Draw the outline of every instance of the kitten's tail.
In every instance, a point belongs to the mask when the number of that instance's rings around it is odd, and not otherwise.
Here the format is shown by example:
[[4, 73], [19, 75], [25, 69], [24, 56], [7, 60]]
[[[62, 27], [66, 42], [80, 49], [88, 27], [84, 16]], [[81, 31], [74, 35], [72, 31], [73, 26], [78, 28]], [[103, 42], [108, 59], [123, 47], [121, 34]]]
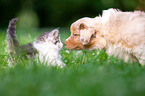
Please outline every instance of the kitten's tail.
[[16, 22], [18, 19], [19, 18], [16, 18], [12, 19], [9, 23], [9, 25], [7, 31], [7, 37], [6, 35], [7, 39], [7, 40], [9, 52], [11, 55], [15, 53], [14, 52], [16, 51], [16, 48], [20, 48], [20, 44], [16, 36], [16, 30], [15, 32], [16, 26]]

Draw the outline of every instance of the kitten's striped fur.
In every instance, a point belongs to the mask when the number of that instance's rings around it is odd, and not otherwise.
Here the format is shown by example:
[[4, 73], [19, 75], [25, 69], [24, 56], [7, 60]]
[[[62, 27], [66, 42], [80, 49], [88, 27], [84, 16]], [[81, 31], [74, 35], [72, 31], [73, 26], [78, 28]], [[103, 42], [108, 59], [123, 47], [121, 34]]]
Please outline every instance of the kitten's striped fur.
[[[10, 60], [9, 60], [11, 64], [13, 63], [15, 55], [18, 56], [22, 56], [26, 58], [33, 57], [40, 58], [39, 59], [40, 61], [46, 63], [48, 65], [53, 65], [53, 66], [57, 65], [63, 67], [65, 65], [61, 60], [61, 56], [59, 55], [59, 51], [60, 51], [63, 45], [62, 44], [58, 34], [59, 31], [56, 29], [51, 32], [47, 32], [43, 33], [40, 37], [37, 38], [37, 40], [31, 43], [26, 44], [24, 45], [20, 45], [19, 41], [16, 36], [16, 30], [15, 32], [16, 26], [16, 21], [19, 19], [16, 18], [12, 19], [9, 23], [9, 25], [7, 31], [7, 40], [10, 57]], [[39, 54], [38, 57], [37, 57], [37, 53]]]

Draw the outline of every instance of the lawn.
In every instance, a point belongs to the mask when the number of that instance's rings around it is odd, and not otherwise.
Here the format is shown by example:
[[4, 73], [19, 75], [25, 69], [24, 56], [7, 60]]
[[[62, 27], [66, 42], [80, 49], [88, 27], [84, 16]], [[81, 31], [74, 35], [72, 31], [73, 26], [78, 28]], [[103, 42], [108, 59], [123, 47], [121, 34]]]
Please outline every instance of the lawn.
[[[60, 53], [62, 56], [62, 61], [67, 65], [63, 69], [60, 68], [39, 64], [35, 61], [33, 59], [20, 61], [21, 62], [16, 62], [16, 65], [12, 67], [8, 67], [8, 55], [6, 43], [6, 34], [5, 30], [0, 30], [0, 96], [145, 96], [145, 67], [140, 66], [139, 63], [131, 64], [125, 63], [121, 60], [111, 57], [107, 56], [104, 50], [82, 51], [67, 50], [64, 46]], [[26, 43], [34, 41], [36, 36], [37, 37], [43, 32], [52, 29], [42, 29], [40, 30], [28, 30], [27, 31], [21, 30], [17, 30], [17, 34], [21, 44], [26, 44]], [[69, 29], [60, 28], [60, 36], [63, 44], [65, 40], [70, 34]]]

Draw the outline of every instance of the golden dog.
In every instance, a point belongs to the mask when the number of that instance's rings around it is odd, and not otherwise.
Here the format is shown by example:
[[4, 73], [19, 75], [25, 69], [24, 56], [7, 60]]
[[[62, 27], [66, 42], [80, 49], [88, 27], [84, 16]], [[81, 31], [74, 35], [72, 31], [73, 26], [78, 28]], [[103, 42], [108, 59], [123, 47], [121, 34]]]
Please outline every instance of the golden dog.
[[126, 62], [130, 61], [131, 63], [139, 60], [140, 64], [143, 65], [145, 64], [145, 13], [140, 11], [128, 12], [123, 12], [117, 9], [107, 9], [109, 10], [104, 10], [102, 16], [98, 16], [94, 18], [90, 18], [86, 17], [78, 20], [71, 25], [71, 35], [65, 42], [66, 48], [73, 50], [86, 49], [92, 50], [93, 49], [105, 49], [107, 54], [110, 56], [113, 55], [116, 57], [118, 57], [120, 59], [124, 59], [125, 63]]

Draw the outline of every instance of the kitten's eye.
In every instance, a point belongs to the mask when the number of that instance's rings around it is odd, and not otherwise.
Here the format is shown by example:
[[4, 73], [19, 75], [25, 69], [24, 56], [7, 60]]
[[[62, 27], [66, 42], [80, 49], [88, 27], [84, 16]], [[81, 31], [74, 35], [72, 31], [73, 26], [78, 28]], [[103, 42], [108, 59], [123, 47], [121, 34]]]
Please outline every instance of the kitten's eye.
[[56, 45], [59, 41], [56, 41], [54, 44]]

